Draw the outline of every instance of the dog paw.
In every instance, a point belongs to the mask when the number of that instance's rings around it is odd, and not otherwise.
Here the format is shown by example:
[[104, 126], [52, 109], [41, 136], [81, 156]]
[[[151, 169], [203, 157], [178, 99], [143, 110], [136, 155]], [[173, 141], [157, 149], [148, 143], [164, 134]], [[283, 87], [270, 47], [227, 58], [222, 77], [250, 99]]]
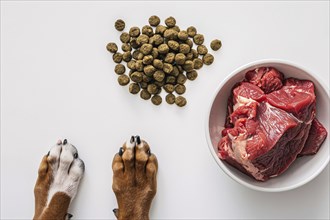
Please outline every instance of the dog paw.
[[77, 193], [79, 184], [85, 169], [84, 162], [79, 158], [77, 149], [65, 139], [64, 141], [58, 141], [56, 145], [52, 147], [48, 154], [44, 156], [40, 165], [38, 173], [38, 178], [34, 189], [35, 199], [35, 215], [34, 219], [66, 219], [72, 217], [72, 215], [67, 213], [67, 211], [71, 202]]
[[157, 187], [157, 182], [156, 177], [158, 168], [158, 164], [156, 156], [150, 152], [150, 148], [147, 142], [143, 140], [141, 140], [139, 136], [132, 136], [130, 140], [126, 141], [114, 157], [112, 165], [113, 173], [113, 183], [112, 187], [117, 199], [118, 209], [114, 209], [114, 213], [118, 219], [148, 219], [149, 210], [150, 210], [151, 203], [156, 193]]

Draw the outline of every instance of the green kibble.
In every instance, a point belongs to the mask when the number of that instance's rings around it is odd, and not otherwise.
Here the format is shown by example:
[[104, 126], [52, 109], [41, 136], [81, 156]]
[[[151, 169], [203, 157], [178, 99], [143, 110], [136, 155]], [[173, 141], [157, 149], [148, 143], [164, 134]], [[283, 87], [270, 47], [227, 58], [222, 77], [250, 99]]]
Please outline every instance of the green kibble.
[[114, 25], [116, 30], [121, 31], [123, 31], [125, 27], [125, 23], [122, 19], [118, 19], [117, 21], [116, 19], [115, 25]]
[[214, 40], [210, 43], [210, 45], [211, 49], [215, 51], [219, 50], [222, 46], [222, 42], [220, 40], [216, 39]]
[[187, 31], [183, 30], [179, 32], [178, 33], [178, 39], [179, 39], [183, 41], [187, 40], [188, 39], [188, 35]]
[[209, 54], [204, 55], [202, 59], [204, 64], [207, 65], [211, 65], [213, 63], [214, 59], [213, 55], [212, 55], [208, 53]]
[[136, 66], [136, 61], [134, 60], [132, 60], [127, 63], [127, 67], [132, 70], [135, 70], [136, 68], [135, 64]]
[[165, 76], [165, 75], [164, 71], [158, 70], [153, 74], [154, 79], [159, 82], [162, 82], [164, 80]]
[[175, 86], [175, 92], [180, 95], [185, 93], [186, 89], [187, 88], [183, 85], [178, 84], [178, 85]]
[[112, 42], [108, 43], [106, 47], [108, 51], [112, 53], [116, 53], [118, 50], [118, 48], [116, 44]]
[[153, 61], [153, 56], [151, 55], [147, 55], [145, 56], [144, 56], [143, 60], [143, 64], [148, 65], [152, 63]]
[[130, 51], [126, 51], [128, 52], [124, 52], [122, 58], [125, 62], [129, 62], [132, 58], [132, 55]]
[[154, 35], [153, 36], [149, 38], [149, 43], [154, 45], [157, 46], [163, 43], [164, 41], [163, 37], [160, 36], [162, 35], [156, 34]]
[[169, 18], [165, 19], [165, 23], [169, 28], [170, 26], [170, 28], [175, 26], [176, 25], [176, 21], [174, 17], [170, 16], [172, 17], [167, 17]]
[[190, 51], [190, 46], [187, 44], [180, 44], [179, 47], [179, 52], [184, 54], [188, 54]]
[[169, 48], [167, 44], [162, 44], [158, 46], [158, 52], [161, 54], [167, 54], [169, 52]]
[[165, 84], [163, 87], [166, 92], [168, 93], [172, 93], [173, 92], [175, 88], [174, 85], [170, 84]]
[[193, 40], [195, 44], [200, 45], [204, 43], [204, 36], [201, 34], [196, 34], [193, 38]]
[[198, 76], [198, 74], [196, 70], [192, 70], [192, 71], [186, 73], [187, 80], [188, 79], [192, 81], [195, 80]]
[[142, 82], [141, 81], [140, 86], [142, 89], [147, 89], [148, 83], [146, 82]]
[[180, 72], [178, 66], [174, 65], [173, 67], [173, 71], [169, 74], [173, 76], [178, 76], [178, 75]]
[[124, 74], [126, 69], [124, 65], [122, 64], [117, 64], [115, 67], [114, 72], [115, 70], [115, 73], [119, 75]]
[[186, 53], [186, 60], [193, 60], [193, 55], [190, 51], [187, 55]]
[[175, 98], [175, 102], [177, 106], [181, 107], [185, 106], [187, 102], [185, 98], [182, 96], [178, 96]]
[[173, 40], [169, 40], [167, 44], [168, 44], [169, 48], [174, 51], [178, 51], [180, 47], [180, 44], [176, 41]]
[[113, 61], [116, 63], [120, 63], [122, 61], [123, 57], [124, 56], [120, 53], [114, 53], [113, 56]]
[[135, 49], [136, 49], [140, 46], [139, 45], [137, 42], [137, 38], [131, 38], [130, 41], [130, 46]]
[[157, 85], [153, 84], [149, 84], [147, 87], [147, 91], [151, 94], [156, 94], [158, 90], [158, 89]]
[[154, 59], [153, 62], [153, 66], [158, 69], [163, 69], [163, 62], [162, 61], [158, 59]]
[[132, 57], [137, 60], [142, 60], [144, 56], [139, 50], [135, 50], [132, 54]]
[[151, 53], [151, 54], [155, 60], [157, 58], [159, 54], [158, 49], [159, 48], [153, 48], [152, 52]]
[[138, 37], [140, 34], [140, 29], [137, 27], [131, 27], [129, 31], [129, 35], [132, 37]]
[[123, 43], [125, 44], [122, 44], [121, 49], [125, 52], [131, 51], [132, 49], [131, 45], [127, 43]]
[[198, 54], [197, 50], [193, 49], [192, 48], [190, 52], [193, 54], [193, 58], [198, 58], [199, 54]]
[[117, 80], [118, 80], [119, 85], [123, 86], [127, 85], [130, 81], [130, 79], [127, 75], [123, 74], [119, 76]]
[[120, 39], [122, 43], [126, 43], [130, 42], [130, 36], [127, 32], [123, 32], [120, 36]]
[[194, 69], [194, 65], [192, 61], [191, 60], [187, 60], [187, 62], [186, 60], [183, 66], [183, 69], [187, 72], [192, 71]]
[[129, 92], [133, 94], [135, 94], [139, 93], [140, 89], [140, 87], [138, 83], [131, 83], [129, 86]]
[[172, 72], [173, 70], [173, 66], [172, 65], [168, 63], [164, 63], [163, 66], [163, 71], [168, 74]]
[[197, 49], [198, 54], [203, 55], [207, 54], [208, 52], [208, 50], [206, 46], [204, 45], [199, 45], [198, 44]]
[[132, 73], [131, 76], [131, 80], [134, 82], [138, 83], [142, 82], [143, 77], [143, 73], [138, 71], [136, 71]]
[[184, 74], [180, 73], [177, 77], [176, 80], [177, 84], [181, 84], [182, 85], [186, 82], [187, 78]]
[[193, 61], [194, 70], [195, 69], [199, 69], [203, 67], [203, 61], [199, 58], [195, 58]]
[[138, 71], [143, 71], [144, 65], [143, 66], [143, 61], [141, 60], [136, 60], [135, 65], [135, 69]]
[[153, 46], [150, 44], [143, 44], [140, 49], [141, 52], [145, 55], [147, 55], [151, 53], [153, 49]]
[[163, 35], [165, 31], [166, 29], [167, 31], [167, 27], [166, 27], [162, 25], [158, 25], [155, 30], [155, 33], [158, 34]]
[[154, 84], [158, 87], [157, 94], [160, 94], [162, 90], [161, 87], [163, 87], [165, 83], [165, 81], [159, 81], [161, 82], [155, 81]]
[[168, 84], [175, 84], [176, 82], [176, 77], [172, 76], [167, 76], [165, 80], [165, 83]]
[[194, 37], [197, 33], [197, 31], [195, 27], [191, 26], [187, 28], [187, 33], [189, 37]]
[[164, 38], [168, 39], [169, 40], [173, 40], [177, 39], [178, 33], [176, 30], [170, 29], [168, 29], [164, 31]]
[[188, 39], [184, 42], [189, 45], [190, 48], [194, 47], [193, 46], [193, 41], [190, 39]]
[[152, 103], [155, 105], [160, 105], [162, 103], [162, 99], [161, 96], [160, 96], [157, 94], [155, 95], [151, 98]]
[[186, 56], [182, 53], [179, 53], [175, 55], [175, 60], [176, 64], [181, 65], [183, 65], [184, 64], [186, 60]]
[[160, 18], [158, 16], [154, 15], [150, 17], [149, 20], [148, 19], [150, 25], [156, 27], [158, 24], [159, 26], [160, 20]]
[[142, 89], [140, 93], [140, 97], [145, 100], [147, 100], [151, 98], [151, 94], [145, 89]]
[[142, 34], [144, 34], [150, 37], [154, 35], [154, 33], [152, 27], [148, 25], [146, 25], [142, 27]]
[[[150, 76], [145, 75], [147, 74], [143, 74], [142, 81], [144, 81], [139, 84], [142, 84], [143, 82], [146, 83], [151, 82], [152, 81], [152, 77]], [[142, 88], [147, 88], [147, 85], [149, 84], [145, 85], [146, 86]]]
[[176, 25], [173, 27], [169, 29], [171, 29], [177, 31], [175, 32], [180, 32], [181, 31], [180, 28]]
[[141, 35], [137, 37], [136, 42], [139, 46], [144, 45], [142, 44], [147, 44], [149, 41], [149, 37], [147, 35], [143, 34], [141, 34]]
[[166, 54], [166, 55], [164, 59], [165, 62], [168, 63], [173, 63], [175, 58], [175, 54], [173, 53], [170, 53]]
[[175, 102], [175, 95], [174, 95], [171, 93], [170, 93], [166, 95], [165, 99], [168, 104], [174, 104]]
[[154, 72], [155, 74], [156, 68], [155, 67], [151, 65], [148, 65], [144, 67], [144, 73], [148, 76], [150, 77], [153, 76]]

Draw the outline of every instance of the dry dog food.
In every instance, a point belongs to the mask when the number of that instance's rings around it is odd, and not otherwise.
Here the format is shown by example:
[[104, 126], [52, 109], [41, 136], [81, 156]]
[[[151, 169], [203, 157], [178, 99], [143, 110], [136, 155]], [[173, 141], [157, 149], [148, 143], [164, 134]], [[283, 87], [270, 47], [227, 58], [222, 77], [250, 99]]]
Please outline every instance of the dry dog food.
[[[209, 52], [204, 42], [204, 35], [198, 32], [194, 26], [191, 26], [186, 29], [181, 29], [177, 24], [175, 17], [169, 17], [164, 20], [165, 25], [160, 24], [161, 20], [158, 16], [154, 15], [149, 18], [148, 23], [141, 28], [134, 26], [129, 28], [128, 32], [122, 32], [120, 36], [121, 46], [122, 52], [118, 52], [118, 46], [113, 42], [109, 43], [106, 47], [109, 52], [113, 53], [113, 61], [118, 64], [115, 67], [115, 73], [118, 74], [118, 83], [123, 86], [129, 85], [129, 92], [133, 94], [140, 93], [140, 97], [145, 100], [150, 100], [155, 105], [160, 105], [162, 101], [161, 91], [164, 90], [167, 94], [164, 98], [168, 104], [175, 104], [180, 107], [186, 106], [187, 101], [182, 95], [186, 92], [186, 88], [185, 84], [187, 80], [194, 81], [198, 76], [197, 70], [201, 69], [205, 65], [213, 64], [214, 58]], [[115, 23], [115, 29], [119, 31], [124, 31], [125, 27], [125, 22], [119, 18]], [[221, 41], [216, 39], [211, 42], [211, 50], [219, 50], [221, 46]], [[120, 62], [125, 61], [127, 68]], [[130, 71], [125, 74], [126, 70]], [[193, 48], [195, 43], [197, 46]]]

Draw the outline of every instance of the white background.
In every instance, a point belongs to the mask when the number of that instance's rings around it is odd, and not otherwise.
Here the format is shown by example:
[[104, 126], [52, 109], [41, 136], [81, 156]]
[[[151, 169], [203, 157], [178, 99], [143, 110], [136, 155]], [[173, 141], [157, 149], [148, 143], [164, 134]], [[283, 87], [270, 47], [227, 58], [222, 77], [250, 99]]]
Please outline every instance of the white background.
[[[59, 138], [66, 138], [77, 147], [86, 165], [86, 172], [78, 194], [70, 209], [75, 219], [114, 219], [112, 210], [117, 204], [111, 188], [112, 180], [111, 162], [114, 155], [125, 140], [136, 133], [148, 141], [159, 160], [158, 191], [151, 209], [151, 219], [310, 219], [329, 218], [329, 166], [313, 181], [295, 190], [279, 193], [264, 193], [245, 188], [232, 180], [220, 170], [209, 152], [204, 134], [205, 116], [213, 92], [224, 78], [239, 66], [258, 59], [273, 58], [288, 60], [313, 71], [329, 86], [329, 2], [290, 2], [286, 1], [270, 2], [153, 2], [127, 2], [57, 1], [53, 2], [1, 1], [1, 219], [31, 219], [34, 212], [33, 189], [37, 175], [38, 166], [42, 157]], [[157, 107], [127, 92], [128, 87], [120, 87], [117, 82], [111, 55], [104, 48], [109, 41], [119, 42], [119, 34], [113, 27], [114, 21], [119, 18], [124, 19], [128, 27], [146, 25], [149, 15], [158, 14], [162, 20], [171, 15], [175, 17], [179, 26], [183, 28], [193, 25], [205, 36], [207, 45], [216, 37], [223, 41], [222, 51], [214, 52], [215, 60], [213, 65], [202, 68], [196, 81], [187, 83], [186, 97], [189, 104], [184, 108], [163, 104]]]

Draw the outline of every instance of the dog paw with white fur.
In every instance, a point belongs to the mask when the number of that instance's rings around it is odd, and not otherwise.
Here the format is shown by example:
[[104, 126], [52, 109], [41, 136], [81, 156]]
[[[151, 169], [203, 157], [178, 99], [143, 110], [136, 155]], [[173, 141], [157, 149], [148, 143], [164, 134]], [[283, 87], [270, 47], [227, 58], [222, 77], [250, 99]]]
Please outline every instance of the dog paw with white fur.
[[132, 220], [137, 219], [149, 219], [149, 212], [152, 201], [156, 193], [157, 185], [156, 175], [157, 175], [158, 164], [156, 156], [150, 152], [150, 148], [147, 142], [143, 140], [141, 140], [139, 136], [132, 136], [131, 139], [124, 143], [123, 147], [120, 148], [119, 153], [116, 154], [113, 160], [112, 166], [113, 170], [113, 183], [112, 187], [117, 199], [118, 209], [114, 209], [114, 213], [118, 219], [128, 219]]
[[71, 218], [73, 216], [67, 213], [70, 204], [77, 192], [80, 181], [83, 176], [85, 167], [83, 161], [79, 158], [77, 149], [65, 139], [64, 141], [58, 141], [56, 145], [52, 147], [48, 154], [44, 156], [39, 167], [38, 178], [34, 189], [35, 199], [35, 212], [34, 219], [55, 219], [62, 220]]

